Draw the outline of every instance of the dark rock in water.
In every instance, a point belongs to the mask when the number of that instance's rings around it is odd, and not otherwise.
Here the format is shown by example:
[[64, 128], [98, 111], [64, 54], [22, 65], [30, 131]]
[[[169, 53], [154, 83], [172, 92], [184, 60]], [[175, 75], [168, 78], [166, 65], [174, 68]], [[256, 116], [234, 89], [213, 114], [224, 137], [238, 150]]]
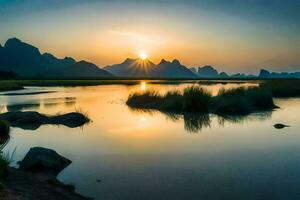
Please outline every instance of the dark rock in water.
[[28, 130], [34, 130], [38, 128], [42, 125], [45, 124], [49, 124], [64, 125], [68, 127], [73, 128], [82, 126], [90, 121], [88, 117], [87, 117], [83, 114], [75, 112], [70, 113], [61, 115], [53, 116], [44, 115], [37, 112], [27, 111], [29, 112], [23, 112], [17, 111], [19, 112], [9, 112], [1, 114], [0, 115], [0, 120], [3, 120], [9, 123], [12, 127], [17, 127]]
[[48, 123], [51, 124], [62, 124], [71, 128], [73, 128], [84, 125], [85, 124], [90, 121], [86, 116], [80, 113], [72, 112], [73, 113], [69, 113], [61, 115], [56, 116], [49, 118]]
[[60, 155], [55, 151], [50, 149], [39, 147], [33, 147], [35, 148], [31, 148], [24, 158], [20, 163], [20, 169], [23, 170], [30, 171], [47, 173], [56, 175], [73, 162], [70, 160]]
[[290, 127], [290, 126], [278, 123], [274, 125], [274, 128], [278, 129], [282, 129], [286, 127]]

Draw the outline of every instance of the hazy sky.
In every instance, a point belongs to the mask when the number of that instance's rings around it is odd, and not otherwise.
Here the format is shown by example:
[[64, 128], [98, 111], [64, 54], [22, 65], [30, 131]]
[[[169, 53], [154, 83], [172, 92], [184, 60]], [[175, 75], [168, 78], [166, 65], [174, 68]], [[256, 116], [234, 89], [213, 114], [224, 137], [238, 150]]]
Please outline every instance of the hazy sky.
[[78, 60], [84, 59], [93, 62], [102, 67], [114, 63], [122, 62], [126, 57], [137, 57], [139, 53], [144, 52], [148, 54], [150, 59], [158, 63], [162, 57], [171, 60], [177, 57], [184, 65], [191, 66], [214, 65], [220, 70], [230, 72], [255, 72], [262, 67], [276, 71], [300, 71], [300, 0], [294, 0], [150, 0], [146, 1], [138, 0], [26, 0], [0, 0], [0, 42], [2, 46], [8, 38], [15, 37], [39, 47], [42, 52], [49, 52], [59, 57], [70, 56]]

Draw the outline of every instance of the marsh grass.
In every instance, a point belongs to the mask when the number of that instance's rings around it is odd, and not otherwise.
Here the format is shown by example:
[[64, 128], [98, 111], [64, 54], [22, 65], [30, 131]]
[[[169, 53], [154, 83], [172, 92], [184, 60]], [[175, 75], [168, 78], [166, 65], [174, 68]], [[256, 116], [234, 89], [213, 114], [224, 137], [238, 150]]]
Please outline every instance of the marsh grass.
[[169, 91], [162, 97], [163, 101], [160, 106], [160, 109], [168, 111], [171, 111], [182, 110], [183, 98], [184, 100], [182, 93], [180, 91], [176, 90], [172, 91]]
[[128, 105], [137, 108], [141, 108], [156, 109], [160, 109], [160, 105], [159, 105], [162, 101], [163, 98], [158, 92], [154, 91], [146, 91], [142, 93], [134, 93], [129, 96], [126, 103]]
[[266, 81], [260, 84], [260, 87], [269, 90], [272, 94], [273, 97], [300, 97], [300, 80], [298, 79], [291, 79], [289, 80], [272, 80]]
[[252, 112], [259, 111], [272, 110], [276, 107], [273, 101], [271, 92], [265, 88], [253, 87], [242, 87], [230, 89], [221, 89], [217, 96], [212, 97], [211, 93], [199, 86], [186, 87], [182, 92], [176, 90], [167, 92], [164, 96], [155, 91], [148, 91], [141, 93], [135, 93], [129, 96], [126, 104], [133, 108], [152, 109], [157, 109], [165, 112], [186, 113], [213, 113], [225, 115], [246, 115]]
[[208, 104], [211, 97], [211, 94], [204, 89], [199, 86], [192, 86], [185, 89], [182, 94], [179, 90], [168, 91], [164, 96], [160, 94], [156, 91], [146, 91], [142, 93], [135, 93], [129, 96], [126, 102], [126, 104], [132, 107], [138, 108], [151, 109], [155, 109], [167, 111], [186, 112], [208, 112]]
[[251, 105], [245, 98], [241, 98], [237, 96], [232, 96], [220, 97], [218, 96], [213, 99], [211, 104], [210, 107], [210, 108], [212, 112], [217, 114], [234, 115], [245, 115], [250, 113], [251, 111]]
[[226, 89], [221, 89], [216, 97], [215, 96], [211, 102], [210, 108], [211, 108], [212, 112], [219, 114], [238, 115], [246, 115], [250, 113], [255, 111], [266, 110], [270, 110], [276, 108], [275, 104], [274, 104], [271, 92], [265, 89], [257, 87], [247, 87], [249, 88], [242, 87], [235, 88], [224, 90]]
[[184, 89], [183, 96], [183, 106], [182, 111], [187, 112], [194, 112], [207, 113], [209, 109], [208, 106], [212, 95], [209, 92], [203, 88], [199, 86], [192, 86]]

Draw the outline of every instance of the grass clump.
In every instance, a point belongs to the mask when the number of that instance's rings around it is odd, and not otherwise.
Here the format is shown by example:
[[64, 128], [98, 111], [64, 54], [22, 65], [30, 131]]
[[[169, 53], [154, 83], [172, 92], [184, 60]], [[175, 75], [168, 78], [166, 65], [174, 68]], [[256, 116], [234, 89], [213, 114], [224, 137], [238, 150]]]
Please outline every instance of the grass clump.
[[245, 115], [250, 113], [254, 111], [264, 110], [268, 110], [272, 109], [276, 107], [274, 104], [271, 92], [265, 89], [254, 87], [249, 88], [239, 87], [241, 88], [226, 89], [221, 89], [218, 94], [213, 100], [211, 104], [211, 108], [214, 113], [232, 115]]
[[249, 99], [250, 102], [252, 102], [254, 108], [258, 110], [272, 109], [276, 107], [274, 103], [273, 98], [271, 91], [268, 90], [264, 88], [260, 88], [254, 87], [256, 88], [250, 88], [246, 91], [246, 95]]
[[222, 115], [246, 115], [254, 111], [269, 110], [276, 108], [273, 101], [271, 92], [265, 88], [255, 87], [250, 87], [248, 88], [242, 87], [230, 89], [221, 89], [217, 96], [212, 97], [211, 93], [207, 91], [199, 86], [190, 86], [192, 87], [185, 88], [183, 92], [176, 91], [168, 91], [165, 95], [161, 95], [156, 92], [152, 91], [141, 93], [135, 93], [129, 96], [126, 103], [131, 107], [145, 109], [157, 109], [166, 112], [189, 113], [214, 113]]
[[211, 98], [211, 94], [203, 88], [199, 86], [192, 86], [185, 89], [184, 88], [183, 97], [183, 111], [186, 112], [197, 112], [206, 113], [208, 112], [208, 108], [209, 102]]
[[126, 103], [128, 105], [135, 108], [152, 109], [156, 109], [165, 111], [186, 112], [208, 112], [208, 103], [211, 96], [207, 91], [202, 88], [198, 86], [193, 86], [185, 89], [182, 93], [177, 90], [167, 92], [164, 96], [155, 91], [148, 91], [141, 93], [135, 93], [129, 96]]
[[159, 109], [159, 104], [160, 104], [162, 100], [162, 96], [159, 95], [158, 92], [154, 91], [145, 91], [147, 92], [139, 93], [135, 93], [129, 96], [127, 101], [126, 104], [132, 107], [139, 108], [158, 109]]
[[298, 79], [291, 79], [289, 80], [269, 80], [264, 82], [260, 84], [260, 87], [263, 88], [267, 89], [272, 92], [273, 97], [299, 97], [300, 95], [300, 80]]
[[248, 101], [245, 99], [244, 98], [240, 99], [236, 97], [231, 96], [228, 96], [224, 97], [215, 97], [211, 107], [213, 112], [213, 113], [229, 115], [245, 115], [250, 113], [251, 111], [250, 105]]
[[160, 105], [160, 109], [162, 110], [171, 111], [182, 110], [183, 98], [183, 97], [180, 91], [176, 90], [172, 91], [168, 91], [162, 98], [163, 100]]

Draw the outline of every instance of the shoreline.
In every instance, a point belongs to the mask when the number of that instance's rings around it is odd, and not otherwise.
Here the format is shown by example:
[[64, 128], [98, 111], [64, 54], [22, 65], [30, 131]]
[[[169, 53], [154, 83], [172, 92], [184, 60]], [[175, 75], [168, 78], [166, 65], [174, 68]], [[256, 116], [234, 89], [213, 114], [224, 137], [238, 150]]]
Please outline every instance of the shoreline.
[[54, 175], [43, 173], [36, 173], [24, 171], [13, 167], [8, 167], [6, 175], [0, 179], [0, 181], [4, 188], [0, 188], [0, 199], [13, 200], [28, 200], [26, 199], [35, 200], [66, 200], [70, 199], [75, 200], [92, 200], [93, 198], [86, 197], [74, 191], [74, 186], [63, 183], [57, 179]]
[[188, 84], [197, 84], [201, 85], [218, 84], [226, 84], [233, 83], [237, 84], [246, 83], [254, 83], [263, 88], [267, 89], [271, 91], [274, 97], [300, 97], [300, 89], [299, 85], [300, 79], [207, 79], [164, 79], [134, 78], [130, 79], [122, 78], [116, 79], [59, 79], [55, 80], [47, 79], [34, 79], [30, 80], [28, 79], [20, 80], [22, 79], [14, 80], [0, 80], [0, 92], [5, 92], [24, 89], [26, 87], [80, 87], [87, 86], [110, 85], [137, 85], [143, 82], [150, 84], [173, 85]]

